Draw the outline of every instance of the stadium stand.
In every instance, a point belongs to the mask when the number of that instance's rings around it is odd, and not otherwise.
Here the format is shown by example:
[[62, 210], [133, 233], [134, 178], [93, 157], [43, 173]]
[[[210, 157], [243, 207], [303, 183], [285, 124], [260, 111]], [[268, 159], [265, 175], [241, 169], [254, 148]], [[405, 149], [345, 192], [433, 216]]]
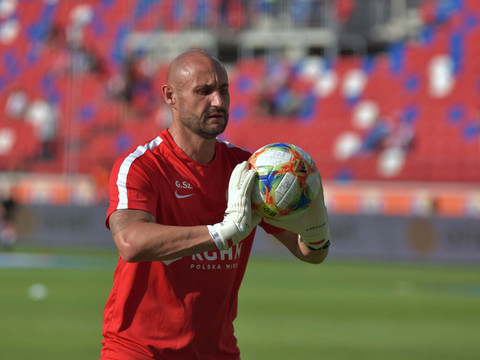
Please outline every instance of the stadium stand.
[[[480, 179], [480, 34], [479, 28], [480, 2], [472, 0], [419, 1], [418, 13], [421, 25], [415, 35], [391, 41], [381, 53], [356, 54], [331, 58], [319, 55], [279, 56], [274, 52], [259, 56], [241, 57], [228, 64], [231, 83], [231, 122], [223, 138], [253, 151], [269, 142], [286, 141], [302, 147], [312, 155], [326, 180], [429, 181], [451, 183], [478, 183]], [[305, 7], [273, 7], [276, 2], [256, 0], [241, 2], [213, 0], [179, 1], [135, 0], [120, 2], [108, 0], [56, 1], [25, 0], [20, 2], [0, 0], [0, 171], [45, 174], [98, 174], [100, 168], [109, 168], [116, 158], [135, 144], [145, 142], [168, 124], [168, 115], [156, 94], [165, 78], [167, 58], [128, 41], [137, 33], [170, 34], [177, 43], [177, 36], [194, 31], [211, 35], [212, 29], [227, 29], [215, 39], [221, 43], [226, 35], [239, 40], [241, 33], [262, 31], [272, 25], [272, 17], [288, 15], [285, 22], [293, 24], [293, 36], [307, 24], [315, 30], [309, 6], [318, 2], [300, 1]], [[259, 100], [275, 102], [277, 108], [291, 101], [293, 95], [302, 106], [286, 114], [265, 111]], [[342, 22], [347, 22], [355, 6], [355, 1], [338, 1], [336, 10]], [[55, 136], [49, 146], [50, 156], [43, 156], [42, 133], [51, 122]], [[27, 113], [35, 101], [45, 101], [52, 110], [42, 112], [29, 122]], [[378, 141], [379, 121], [386, 121], [387, 134]], [[284, 83], [266, 94], [265, 87], [283, 77]]]

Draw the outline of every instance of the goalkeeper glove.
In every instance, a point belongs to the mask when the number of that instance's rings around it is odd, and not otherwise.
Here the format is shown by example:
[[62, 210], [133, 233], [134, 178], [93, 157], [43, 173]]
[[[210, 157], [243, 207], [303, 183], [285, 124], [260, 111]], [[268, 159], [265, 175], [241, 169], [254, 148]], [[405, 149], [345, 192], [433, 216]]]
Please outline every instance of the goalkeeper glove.
[[252, 232], [253, 228], [259, 224], [262, 217], [251, 209], [251, 190], [257, 173], [253, 170], [249, 170], [248, 162], [244, 161], [236, 166], [231, 175], [228, 188], [228, 202], [223, 221], [213, 225], [208, 225], [209, 232], [219, 250], [225, 250], [238, 243], [245, 238]]
[[330, 244], [329, 235], [328, 216], [324, 203], [323, 188], [321, 187], [317, 196], [310, 208], [304, 212], [300, 214], [285, 215], [276, 219], [270, 219], [266, 218], [263, 220], [267, 223], [282, 229], [288, 230], [300, 235], [302, 241], [310, 250], [322, 250], [328, 248]]

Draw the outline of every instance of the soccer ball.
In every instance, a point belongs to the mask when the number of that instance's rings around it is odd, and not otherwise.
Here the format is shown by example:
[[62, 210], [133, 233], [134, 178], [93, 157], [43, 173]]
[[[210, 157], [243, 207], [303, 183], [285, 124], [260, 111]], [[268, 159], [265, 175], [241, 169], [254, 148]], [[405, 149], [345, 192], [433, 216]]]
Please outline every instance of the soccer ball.
[[252, 205], [263, 217], [274, 219], [287, 215], [299, 214], [308, 209], [318, 194], [321, 186], [321, 178], [315, 164], [309, 155], [303, 150], [295, 145], [284, 143], [274, 143], [265, 146], [253, 153], [249, 159], [250, 167], [258, 172], [258, 179], [252, 190]]

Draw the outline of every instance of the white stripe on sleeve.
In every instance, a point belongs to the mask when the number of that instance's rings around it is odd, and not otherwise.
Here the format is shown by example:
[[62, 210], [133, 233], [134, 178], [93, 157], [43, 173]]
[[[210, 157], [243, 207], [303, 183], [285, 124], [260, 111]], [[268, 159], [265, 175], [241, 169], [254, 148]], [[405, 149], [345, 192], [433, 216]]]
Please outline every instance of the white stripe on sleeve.
[[147, 150], [151, 150], [158, 146], [163, 140], [159, 137], [156, 137], [155, 139], [149, 142], [144, 145], [140, 145], [131, 153], [126, 157], [120, 166], [116, 183], [118, 189], [119, 197], [119, 201], [116, 209], [128, 209], [127, 185], [126, 187], [127, 178], [130, 167], [134, 160], [144, 154]]

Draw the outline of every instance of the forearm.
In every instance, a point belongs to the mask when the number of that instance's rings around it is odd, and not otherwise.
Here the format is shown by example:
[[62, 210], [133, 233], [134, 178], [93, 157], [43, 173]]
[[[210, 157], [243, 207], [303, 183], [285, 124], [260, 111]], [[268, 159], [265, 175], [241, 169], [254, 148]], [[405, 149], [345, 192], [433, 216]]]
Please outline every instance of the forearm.
[[137, 222], [120, 231], [113, 237], [121, 256], [126, 262], [151, 261], [157, 261], [168, 260], [183, 257], [210, 250], [218, 249], [208, 231], [207, 226], [192, 226], [188, 227], [176, 226], [170, 226], [147, 222]]
[[328, 248], [321, 250], [311, 250], [300, 240], [300, 236], [290, 231], [285, 231], [274, 235], [276, 239], [280, 241], [294, 256], [303, 261], [314, 264], [318, 264], [324, 261], [328, 254]]

